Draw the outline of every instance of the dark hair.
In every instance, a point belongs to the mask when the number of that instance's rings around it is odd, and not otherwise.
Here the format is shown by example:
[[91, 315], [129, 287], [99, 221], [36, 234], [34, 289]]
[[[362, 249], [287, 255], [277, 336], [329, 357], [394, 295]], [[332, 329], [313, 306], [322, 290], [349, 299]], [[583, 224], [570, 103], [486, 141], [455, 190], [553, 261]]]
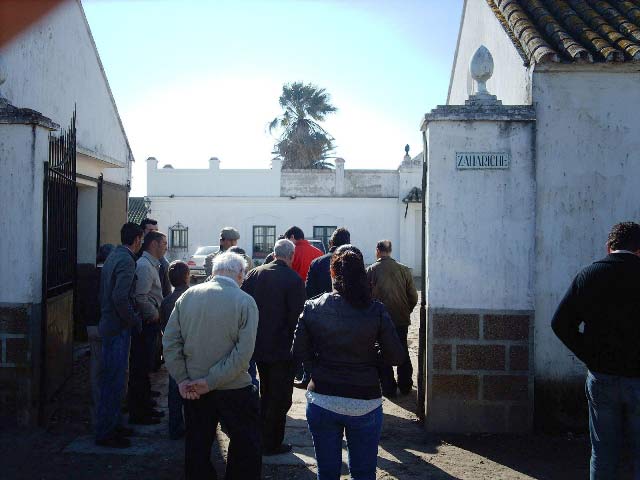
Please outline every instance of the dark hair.
[[179, 260], [175, 260], [169, 265], [168, 270], [168, 274], [171, 285], [177, 288], [178, 287], [186, 285], [186, 278], [190, 271], [188, 265], [184, 262]]
[[608, 236], [607, 245], [611, 250], [626, 250], [634, 252], [640, 250], [640, 224], [633, 222], [622, 222], [613, 226]]
[[96, 260], [97, 263], [103, 263], [115, 247], [113, 244], [102, 244], [99, 249]]
[[382, 253], [391, 253], [392, 251], [392, 242], [389, 240], [379, 240], [376, 245], [376, 249]]
[[332, 234], [329, 241], [330, 246], [336, 248], [342, 245], [350, 244], [350, 233], [347, 229], [343, 227], [338, 227]]
[[296, 226], [291, 226], [284, 234], [284, 238], [288, 239], [292, 236], [293, 236], [295, 240], [300, 240], [305, 238], [304, 233], [300, 228]]
[[226, 251], [233, 253], [239, 254], [241, 255], [245, 255], [246, 253], [244, 249], [238, 246], [232, 246]]
[[145, 226], [149, 224], [153, 225], [157, 225], [157, 220], [149, 218], [146, 218], [141, 221], [140, 226], [143, 230], [147, 227]]
[[160, 232], [156, 231], [151, 231], [144, 236], [144, 241], [142, 247], [142, 251], [147, 251], [149, 248], [152, 242], [161, 240], [161, 239], [166, 237], [166, 235]]
[[332, 256], [330, 265], [333, 287], [350, 305], [356, 308], [361, 309], [367, 308], [371, 303], [371, 294], [367, 279], [362, 253], [358, 248], [349, 244], [338, 247]]
[[144, 234], [143, 229], [137, 224], [132, 222], [128, 222], [123, 225], [120, 231], [121, 244], [130, 246], [133, 245], [138, 237], [142, 237]]

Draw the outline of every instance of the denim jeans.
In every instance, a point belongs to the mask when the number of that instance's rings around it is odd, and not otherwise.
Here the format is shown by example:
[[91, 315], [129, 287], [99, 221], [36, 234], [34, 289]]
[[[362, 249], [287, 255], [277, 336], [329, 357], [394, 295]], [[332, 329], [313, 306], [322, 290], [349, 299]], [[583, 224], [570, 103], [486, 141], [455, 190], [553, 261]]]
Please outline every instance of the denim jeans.
[[350, 416], [338, 414], [309, 403], [306, 411], [309, 428], [313, 438], [315, 453], [318, 467], [317, 480], [339, 480], [342, 462], [341, 456], [343, 432], [346, 436], [347, 442], [349, 468], [352, 480], [375, 480], [376, 476], [378, 445], [381, 432], [383, 415], [381, 406], [369, 413], [361, 416]]
[[259, 392], [260, 386], [260, 382], [257, 377], [257, 368], [255, 360], [251, 360], [249, 364], [248, 372], [250, 375], [252, 380], [252, 384], [258, 389]]
[[592, 448], [590, 466], [590, 480], [613, 480], [618, 478], [619, 457], [624, 441], [623, 431], [627, 433], [631, 444], [634, 467], [634, 480], [640, 480], [640, 378], [630, 378], [588, 371], [585, 389], [589, 407], [589, 423]]
[[130, 346], [130, 329], [125, 329], [117, 335], [112, 337], [106, 337], [102, 339], [102, 374], [100, 380], [100, 394], [97, 413], [95, 432], [97, 440], [104, 440], [114, 435], [116, 429], [121, 423], [121, 404], [124, 392], [124, 386]]
[[184, 431], [183, 400], [179, 392], [179, 388], [174, 378], [170, 376], [169, 378], [168, 397], [169, 421], [169, 433], [172, 438], [179, 436]]
[[159, 331], [159, 324], [144, 324], [141, 332], [135, 331], [132, 333], [129, 378], [128, 403], [130, 418], [142, 418], [149, 414], [150, 410], [151, 392], [150, 374], [154, 357], [155, 339]]

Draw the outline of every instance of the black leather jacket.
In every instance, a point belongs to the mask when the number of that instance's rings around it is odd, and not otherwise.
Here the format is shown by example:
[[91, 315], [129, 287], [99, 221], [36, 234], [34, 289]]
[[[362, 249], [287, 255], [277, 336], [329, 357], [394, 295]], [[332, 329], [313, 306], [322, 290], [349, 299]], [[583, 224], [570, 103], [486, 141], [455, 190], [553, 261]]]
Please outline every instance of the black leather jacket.
[[321, 394], [362, 399], [372, 399], [381, 397], [378, 369], [380, 365], [398, 365], [404, 360], [404, 351], [390, 317], [382, 303], [375, 301], [366, 309], [357, 309], [348, 304], [338, 293], [327, 293], [315, 299], [307, 301], [296, 328], [292, 351], [295, 358], [301, 361], [312, 361], [311, 382], [309, 388]]

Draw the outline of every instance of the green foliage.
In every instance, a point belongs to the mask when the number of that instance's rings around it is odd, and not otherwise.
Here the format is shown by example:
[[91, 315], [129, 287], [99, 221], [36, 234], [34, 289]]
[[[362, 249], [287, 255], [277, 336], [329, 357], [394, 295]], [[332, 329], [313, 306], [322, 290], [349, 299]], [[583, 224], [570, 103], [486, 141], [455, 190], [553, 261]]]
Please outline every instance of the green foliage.
[[273, 154], [283, 161], [283, 168], [297, 169], [328, 168], [333, 167], [327, 160], [335, 148], [333, 137], [317, 123], [325, 120], [325, 116], [338, 110], [330, 102], [330, 98], [326, 91], [312, 84], [305, 84], [301, 82], [295, 82], [284, 85], [279, 101], [280, 105], [283, 109], [283, 114], [270, 122], [269, 131], [279, 130], [281, 133], [274, 146]]

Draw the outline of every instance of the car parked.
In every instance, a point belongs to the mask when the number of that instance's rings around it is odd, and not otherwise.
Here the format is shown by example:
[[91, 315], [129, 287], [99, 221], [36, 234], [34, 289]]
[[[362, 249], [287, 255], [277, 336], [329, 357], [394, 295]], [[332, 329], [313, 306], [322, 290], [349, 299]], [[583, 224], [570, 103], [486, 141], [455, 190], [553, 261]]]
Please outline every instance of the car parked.
[[313, 246], [317, 248], [325, 254], [328, 252], [322, 240], [318, 239], [308, 239], [308, 242]]
[[189, 267], [191, 275], [195, 277], [201, 277], [206, 276], [204, 265], [206, 257], [210, 254], [218, 252], [220, 248], [219, 246], [202, 246], [197, 248], [194, 254], [190, 258], [187, 263]]

